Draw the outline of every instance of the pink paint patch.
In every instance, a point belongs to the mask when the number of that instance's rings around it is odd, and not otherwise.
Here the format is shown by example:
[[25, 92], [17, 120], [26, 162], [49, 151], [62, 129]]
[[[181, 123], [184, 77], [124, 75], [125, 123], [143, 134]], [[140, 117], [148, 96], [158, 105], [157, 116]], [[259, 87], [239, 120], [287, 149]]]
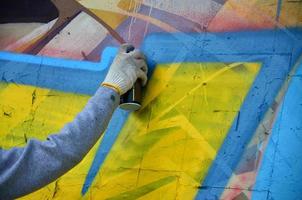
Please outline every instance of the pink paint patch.
[[256, 176], [256, 172], [254, 171], [250, 172], [244, 173], [238, 175], [234, 175], [228, 184], [227, 188], [237, 188], [234, 190], [232, 189], [228, 190], [228, 189], [223, 192], [221, 200], [222, 199], [233, 199], [243, 191], [245, 191], [245, 193], [247, 196], [251, 196], [251, 191], [249, 191], [252, 187], [255, 181]]
[[0, 38], [0, 50], [6, 50], [7, 47], [17, 42], [18, 40], [18, 38], [13, 37], [9, 36], [8, 37]]
[[244, 16], [239, 16], [239, 14], [232, 10], [223, 9], [215, 16], [211, 22], [208, 27], [208, 31], [215, 32], [237, 31], [240, 30], [250, 30], [259, 29], [270, 28], [274, 27], [274, 23], [272, 22], [267, 19], [261, 18], [259, 21], [251, 17], [253, 16], [249, 16], [249, 18], [245, 18]]
[[227, 195], [224, 195], [220, 198], [223, 200], [232, 200], [242, 192], [242, 190], [238, 189], [227, 189], [226, 188], [225, 193], [227, 193]]
[[80, 49], [75, 49], [74, 51], [70, 51], [58, 49], [48, 48], [50, 47], [46, 47], [44, 48], [37, 54], [40, 55], [52, 57], [61, 58], [71, 59], [80, 60], [84, 60], [85, 58], [84, 56], [86, 55], [85, 52], [81, 52]]

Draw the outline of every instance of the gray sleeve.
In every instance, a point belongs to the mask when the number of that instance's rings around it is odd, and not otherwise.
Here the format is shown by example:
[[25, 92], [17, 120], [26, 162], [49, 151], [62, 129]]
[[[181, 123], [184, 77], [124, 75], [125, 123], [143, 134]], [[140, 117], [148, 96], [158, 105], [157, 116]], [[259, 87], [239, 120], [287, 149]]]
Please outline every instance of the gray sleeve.
[[30, 140], [26, 146], [22, 148], [14, 148], [7, 150], [0, 149], [0, 199], [13, 199], [32, 192], [52, 182], [78, 164], [98, 140], [106, 128], [116, 107], [119, 105], [119, 96], [114, 90], [104, 87], [100, 87], [93, 97], [90, 99], [85, 107], [76, 117], [73, 121], [67, 124], [61, 129], [59, 133], [51, 135], [44, 141], [38, 141], [34, 139]]

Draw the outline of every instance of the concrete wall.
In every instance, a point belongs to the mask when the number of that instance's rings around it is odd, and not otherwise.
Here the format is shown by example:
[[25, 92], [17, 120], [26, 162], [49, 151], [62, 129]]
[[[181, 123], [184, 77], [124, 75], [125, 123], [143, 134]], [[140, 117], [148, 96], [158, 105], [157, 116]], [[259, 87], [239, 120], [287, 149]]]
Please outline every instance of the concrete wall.
[[62, 0], [55, 3], [59, 11], [59, 18], [33, 28], [31, 32], [24, 28], [33, 24], [11, 24], [13, 31], [1, 35], [0, 46], [0, 107], [0, 146], [5, 149], [17, 146], [24, 146], [30, 138], [46, 139], [48, 135], [57, 131], [80, 111], [103, 79], [120, 42], [131, 42], [146, 54], [150, 68], [149, 79], [140, 111], [132, 113], [117, 109], [105, 134], [79, 165], [53, 183], [22, 199], [218, 199], [300, 199], [302, 189], [301, 163], [302, 105], [301, 77], [302, 29], [302, 1], [284, 0], [255, 1], [247, 0], [203, 0], [173, 1], [151, 0], [140, 1], [116, 0], [99, 2], [95, 0]]

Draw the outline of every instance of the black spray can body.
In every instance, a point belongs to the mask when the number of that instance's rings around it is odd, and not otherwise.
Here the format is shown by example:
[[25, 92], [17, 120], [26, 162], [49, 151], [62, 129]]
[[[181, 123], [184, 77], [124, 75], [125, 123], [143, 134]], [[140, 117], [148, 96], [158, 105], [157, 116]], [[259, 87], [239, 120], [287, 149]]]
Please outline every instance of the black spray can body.
[[140, 109], [141, 108], [142, 90], [142, 85], [141, 80], [137, 80], [134, 85], [128, 92], [121, 96], [120, 101], [120, 108], [131, 111], [135, 111]]

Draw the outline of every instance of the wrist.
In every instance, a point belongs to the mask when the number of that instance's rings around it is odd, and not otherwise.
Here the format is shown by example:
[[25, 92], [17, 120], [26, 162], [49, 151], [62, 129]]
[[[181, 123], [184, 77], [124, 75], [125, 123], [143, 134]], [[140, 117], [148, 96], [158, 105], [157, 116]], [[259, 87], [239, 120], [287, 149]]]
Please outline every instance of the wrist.
[[110, 83], [103, 82], [101, 85], [101, 86], [109, 88], [113, 90], [119, 94], [120, 96], [121, 94], [121, 90], [119, 86], [114, 84]]

